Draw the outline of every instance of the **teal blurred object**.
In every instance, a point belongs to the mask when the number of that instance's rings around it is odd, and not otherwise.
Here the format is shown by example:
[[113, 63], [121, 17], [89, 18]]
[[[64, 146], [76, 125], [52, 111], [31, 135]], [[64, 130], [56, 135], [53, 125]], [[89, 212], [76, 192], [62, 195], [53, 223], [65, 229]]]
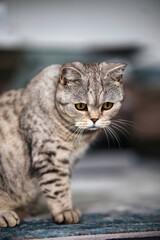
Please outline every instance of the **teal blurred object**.
[[[160, 209], [158, 209], [149, 214], [134, 214], [126, 211], [122, 212], [114, 212], [106, 214], [87, 214], [82, 217], [79, 224], [69, 225], [57, 225], [53, 223], [51, 218], [45, 218], [33, 219], [24, 221], [23, 220], [19, 226], [12, 228], [0, 228], [0, 239], [2, 240], [11, 239], [9, 240], [16, 239], [48, 239], [59, 238], [73, 236], [68, 239], [76, 239], [75, 236], [80, 236], [88, 235], [93, 236], [100, 236], [96, 239], [101, 239], [101, 234], [105, 234], [106, 238], [102, 238], [106, 240], [109, 234], [114, 237], [109, 239], [115, 239], [113, 234], [118, 234], [120, 238], [121, 234], [127, 233], [127, 240], [130, 236], [132, 237], [139, 236], [143, 237], [152, 235], [153, 236], [160, 236]], [[82, 239], [87, 239], [87, 236], [84, 238]]]
[[135, 69], [133, 72], [134, 81], [136, 84], [137, 85], [141, 87], [145, 87], [147, 88], [149, 87], [154, 88], [159, 87], [160, 89], [160, 67], [149, 67], [145, 68]]
[[78, 61], [86, 63], [109, 61], [119, 61], [128, 63], [132, 59], [132, 55], [136, 54], [138, 50], [135, 46], [123, 49], [119, 48], [119, 49], [110, 48], [99, 50], [94, 49], [92, 50], [78, 50], [80, 49], [74, 50], [56, 50], [54, 49], [50, 50], [40, 49], [34, 50], [28, 49], [18, 50], [14, 53], [20, 57], [20, 63], [12, 79], [11, 83], [9, 87], [10, 89], [15, 88], [20, 88], [25, 86], [33, 76], [37, 74], [41, 70], [46, 67], [53, 64], [63, 64], [67, 62]]
[[106, 60], [106, 56], [105, 54], [100, 55], [100, 56], [95, 54], [80, 52], [68, 52], [62, 51], [64, 52], [56, 51], [49, 51], [51, 52], [40, 50], [42, 51], [25, 51], [21, 52], [22, 64], [21, 64], [16, 72], [13, 77], [11, 83], [9, 87], [10, 89], [15, 88], [21, 88], [25, 87], [32, 77], [34, 76], [40, 71], [44, 68], [50, 65], [55, 64], [63, 64], [67, 62], [77, 61], [84, 62], [95, 62], [96, 58], [96, 62], [103, 61], [101, 60], [105, 61]]

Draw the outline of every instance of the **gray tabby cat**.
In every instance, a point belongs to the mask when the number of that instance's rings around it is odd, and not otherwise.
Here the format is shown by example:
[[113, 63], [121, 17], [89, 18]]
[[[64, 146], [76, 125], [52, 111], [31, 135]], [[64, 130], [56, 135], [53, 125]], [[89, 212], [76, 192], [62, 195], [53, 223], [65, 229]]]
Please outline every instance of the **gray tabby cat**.
[[[122, 74], [127, 64], [119, 63], [107, 63], [85, 64], [77, 62], [61, 65], [53, 65], [46, 68], [33, 78], [25, 89], [13, 90], [3, 93], [0, 98], [0, 227], [6, 227], [7, 226], [12, 227], [20, 223], [20, 209], [26, 208], [34, 202], [40, 191], [45, 195], [52, 216], [55, 223], [78, 223], [80, 216], [80, 211], [72, 206], [70, 187], [70, 171], [75, 161], [88, 147], [98, 134], [100, 129], [110, 125], [110, 120], [119, 110], [123, 99]], [[78, 140], [81, 135], [81, 142]]]

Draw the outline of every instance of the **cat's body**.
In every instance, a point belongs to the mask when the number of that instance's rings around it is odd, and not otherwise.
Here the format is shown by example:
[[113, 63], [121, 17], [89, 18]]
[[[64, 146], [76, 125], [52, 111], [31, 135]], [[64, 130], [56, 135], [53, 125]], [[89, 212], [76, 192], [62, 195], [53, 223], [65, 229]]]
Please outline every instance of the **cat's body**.
[[[72, 63], [61, 66], [59, 65], [54, 65], [45, 69], [35, 76], [25, 89], [13, 90], [4, 93], [0, 98], [0, 226], [14, 226], [19, 223], [19, 218], [16, 213], [18, 208], [24, 208], [30, 205], [36, 198], [39, 192], [43, 192], [47, 200], [50, 210], [55, 222], [75, 223], [79, 221], [80, 213], [77, 209], [73, 209], [72, 204], [69, 186], [69, 181], [70, 171], [74, 162], [88, 147], [98, 134], [101, 127], [108, 124], [111, 117], [114, 116], [119, 109], [123, 98], [123, 93], [121, 79], [122, 72], [125, 68], [125, 64], [90, 64]], [[103, 117], [100, 123], [98, 121], [101, 117], [100, 109], [102, 107], [100, 102], [114, 102], [115, 107], [108, 117]], [[78, 109], [83, 105], [76, 105], [83, 102], [87, 103], [88, 109]], [[105, 98], [108, 93], [108, 99]], [[106, 73], [109, 73], [107, 78]]]

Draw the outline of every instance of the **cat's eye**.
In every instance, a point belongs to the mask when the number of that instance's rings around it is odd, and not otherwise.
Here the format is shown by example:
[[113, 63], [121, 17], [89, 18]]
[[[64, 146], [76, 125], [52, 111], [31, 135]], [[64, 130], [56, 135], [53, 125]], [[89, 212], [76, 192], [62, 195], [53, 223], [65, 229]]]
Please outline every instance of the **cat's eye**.
[[102, 110], [108, 110], [112, 108], [113, 107], [113, 103], [109, 102], [105, 102], [102, 106]]
[[87, 104], [83, 103], [78, 103], [74, 105], [76, 106], [74, 107], [78, 110], [85, 111], [89, 110], [87, 108]]

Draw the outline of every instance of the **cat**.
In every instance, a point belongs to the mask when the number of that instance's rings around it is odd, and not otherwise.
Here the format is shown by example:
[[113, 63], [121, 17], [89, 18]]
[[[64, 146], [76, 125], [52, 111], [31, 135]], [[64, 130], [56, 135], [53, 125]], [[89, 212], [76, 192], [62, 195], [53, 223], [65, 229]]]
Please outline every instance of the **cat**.
[[52, 65], [44, 69], [34, 77], [24, 89], [12, 90], [3, 93], [0, 97], [0, 227], [14, 227], [20, 223], [19, 209], [27, 208], [36, 198], [42, 192], [45, 196], [52, 216], [55, 223], [65, 223], [69, 224], [78, 223], [81, 213], [77, 208], [73, 208], [72, 204], [70, 188], [70, 173], [76, 159], [80, 157], [86, 150], [92, 141], [97, 137], [100, 132], [101, 128], [109, 126], [111, 118], [116, 115], [120, 108], [123, 100], [123, 88], [122, 77], [126, 64], [122, 63], [105, 63], [107, 62], [89, 64], [85, 64], [78, 62], [73, 62], [62, 65]]

